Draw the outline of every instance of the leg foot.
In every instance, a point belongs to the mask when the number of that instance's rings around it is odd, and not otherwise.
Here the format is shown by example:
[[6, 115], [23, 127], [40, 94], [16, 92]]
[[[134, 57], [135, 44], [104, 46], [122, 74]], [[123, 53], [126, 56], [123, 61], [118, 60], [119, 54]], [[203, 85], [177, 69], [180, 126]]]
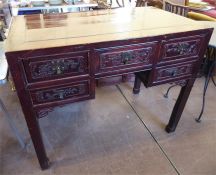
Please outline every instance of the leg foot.
[[133, 88], [133, 93], [135, 94], [139, 94], [140, 90], [141, 89], [137, 89]]
[[140, 92], [141, 80], [137, 77], [139, 76], [135, 75], [135, 80], [134, 84], [133, 91], [134, 94], [138, 94]]
[[169, 133], [174, 132], [176, 128], [172, 128], [167, 125], [165, 129], [166, 132]]
[[40, 166], [42, 170], [45, 170], [49, 168], [50, 167], [50, 163], [48, 157], [47, 160], [43, 161], [45, 162], [40, 163]]

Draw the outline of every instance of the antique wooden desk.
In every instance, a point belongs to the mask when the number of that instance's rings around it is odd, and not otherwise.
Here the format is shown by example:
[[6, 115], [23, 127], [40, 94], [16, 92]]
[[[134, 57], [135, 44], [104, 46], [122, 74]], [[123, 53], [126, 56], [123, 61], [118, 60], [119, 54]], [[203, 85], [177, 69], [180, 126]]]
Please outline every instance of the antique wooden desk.
[[138, 94], [141, 82], [147, 87], [173, 82], [181, 84], [182, 88], [166, 128], [166, 132], [173, 132], [177, 125], [193, 85], [206, 48], [212, 33], [212, 29], [186, 18], [154, 8], [141, 7], [141, 8], [124, 9], [97, 11], [69, 14], [20, 16], [14, 18], [6, 45], [6, 55], [23, 111], [41, 168], [46, 169], [49, 165], [40, 131], [38, 120], [43, 117], [56, 106], [61, 106], [65, 104], [83, 100], [92, 99], [95, 97], [95, 80], [105, 77], [109, 77], [131, 73], [135, 73], [136, 77], [133, 91]]

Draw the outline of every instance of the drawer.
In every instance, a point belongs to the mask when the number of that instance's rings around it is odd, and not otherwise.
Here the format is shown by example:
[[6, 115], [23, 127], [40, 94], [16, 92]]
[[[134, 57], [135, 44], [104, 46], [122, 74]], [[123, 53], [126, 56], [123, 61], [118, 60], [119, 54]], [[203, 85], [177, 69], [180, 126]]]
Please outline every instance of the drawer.
[[96, 56], [99, 62], [97, 69], [99, 73], [103, 72], [114, 71], [118, 71], [122, 69], [134, 67], [139, 66], [148, 66], [152, 65], [153, 61], [154, 56], [155, 57], [158, 44], [158, 42], [153, 42], [149, 43], [144, 43], [136, 44], [121, 46], [112, 47], [99, 49], [96, 50]]
[[46, 87], [39, 89], [35, 90], [31, 90], [30, 92], [33, 104], [40, 104], [53, 102], [68, 101], [72, 102], [75, 101], [79, 101], [83, 99], [88, 99], [92, 97], [94, 97], [94, 90], [92, 87], [92, 81], [88, 80], [80, 82], [67, 84], [61, 84], [55, 83], [59, 85], [56, 86]]
[[160, 62], [163, 62], [175, 60], [187, 58], [190, 59], [198, 59], [198, 56], [204, 40], [204, 35], [195, 35], [197, 36], [192, 36], [179, 38], [167, 40], [164, 40], [163, 39], [161, 48], [162, 47], [160, 55]]
[[45, 80], [49, 80], [72, 76], [88, 75], [90, 71], [89, 62], [89, 55], [88, 51], [84, 51], [82, 52], [78, 52], [66, 53], [51, 55], [46, 55], [34, 57], [30, 57], [23, 59], [23, 62], [24, 68], [28, 82], [33, 82]]
[[152, 80], [153, 84], [160, 84], [160, 82], [171, 82], [177, 80], [184, 79], [190, 77], [192, 75], [194, 66], [196, 62], [187, 62], [185, 63], [172, 65], [168, 66], [158, 67], [154, 70], [153, 69], [152, 76]]

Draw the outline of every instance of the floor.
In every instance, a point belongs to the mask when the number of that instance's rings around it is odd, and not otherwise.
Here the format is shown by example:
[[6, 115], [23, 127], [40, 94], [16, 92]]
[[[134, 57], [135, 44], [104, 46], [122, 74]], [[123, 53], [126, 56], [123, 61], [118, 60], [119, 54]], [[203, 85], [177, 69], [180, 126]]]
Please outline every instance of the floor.
[[199, 77], [196, 82], [177, 129], [175, 133], [168, 134], [163, 130], [168, 121], [173, 106], [176, 100], [180, 88], [176, 87], [172, 89], [168, 98], [162, 97], [169, 85], [164, 85], [146, 89], [143, 85], [139, 95], [134, 95], [132, 92], [133, 83], [123, 83], [116, 86], [110, 86], [100, 87], [96, 89], [96, 99], [72, 104], [57, 108], [46, 117], [39, 120], [44, 140], [48, 155], [51, 161], [51, 168], [45, 171], [41, 171], [30, 139], [16, 93], [11, 91], [9, 83], [0, 88], [0, 96], [13, 117], [17, 126], [28, 145], [27, 149], [22, 149], [15, 138], [0, 110], [0, 175], [7, 175], [102, 175], [173, 175], [177, 174], [186, 175], [212, 175], [216, 174], [216, 111], [215, 105], [216, 95], [215, 93], [216, 89], [211, 82], [207, 94], [207, 102], [202, 122], [199, 124], [193, 120], [199, 115], [201, 104], [201, 97], [204, 79]]

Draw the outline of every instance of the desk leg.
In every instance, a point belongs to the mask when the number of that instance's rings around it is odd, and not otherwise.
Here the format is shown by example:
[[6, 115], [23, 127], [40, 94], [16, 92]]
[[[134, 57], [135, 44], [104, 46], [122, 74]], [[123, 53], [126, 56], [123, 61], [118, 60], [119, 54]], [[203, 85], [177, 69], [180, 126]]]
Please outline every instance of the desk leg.
[[26, 117], [26, 120], [31, 137], [33, 143], [37, 156], [39, 162], [42, 170], [49, 168], [49, 159], [47, 157], [45, 149], [43, 142], [42, 137], [40, 130], [39, 123], [38, 119], [34, 115], [30, 117]]
[[179, 95], [172, 112], [168, 125], [167, 125], [165, 130], [169, 133], [172, 132], [174, 132], [181, 117], [181, 115], [185, 106], [190, 93], [194, 83], [195, 79], [191, 79], [186, 82], [185, 86], [182, 87]]
[[26, 86], [25, 82], [28, 80], [24, 80], [24, 77], [22, 73], [25, 71], [23, 67], [23, 59], [15, 59], [19, 57], [16, 53], [8, 53], [6, 54], [7, 58], [7, 62], [8, 61], [11, 72], [16, 90], [21, 104], [22, 109], [28, 128], [31, 137], [35, 150], [41, 169], [47, 169], [49, 166], [49, 161], [47, 157], [40, 130], [39, 123], [36, 112], [33, 109], [30, 93], [26, 90]]
[[133, 91], [134, 94], [138, 94], [140, 91], [141, 81], [135, 73], [135, 80], [134, 84]]

